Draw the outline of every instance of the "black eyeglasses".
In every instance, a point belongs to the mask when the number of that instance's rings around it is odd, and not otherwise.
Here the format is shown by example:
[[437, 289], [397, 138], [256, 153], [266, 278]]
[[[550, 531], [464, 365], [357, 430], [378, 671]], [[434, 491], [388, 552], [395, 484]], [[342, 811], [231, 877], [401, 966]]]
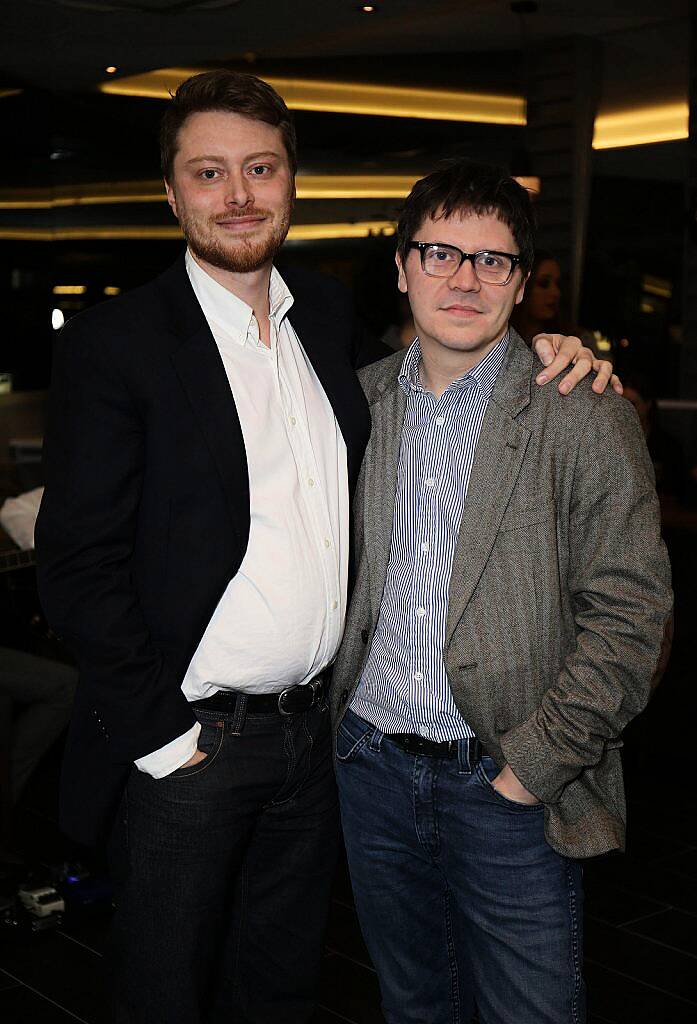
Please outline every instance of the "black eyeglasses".
[[471, 262], [476, 276], [480, 282], [497, 285], [506, 285], [510, 280], [515, 269], [521, 263], [519, 255], [492, 250], [484, 250], [473, 253], [467, 253], [454, 246], [446, 244], [411, 241], [408, 245], [408, 249], [417, 249], [420, 254], [422, 271], [430, 276], [446, 278], [457, 272], [466, 260]]

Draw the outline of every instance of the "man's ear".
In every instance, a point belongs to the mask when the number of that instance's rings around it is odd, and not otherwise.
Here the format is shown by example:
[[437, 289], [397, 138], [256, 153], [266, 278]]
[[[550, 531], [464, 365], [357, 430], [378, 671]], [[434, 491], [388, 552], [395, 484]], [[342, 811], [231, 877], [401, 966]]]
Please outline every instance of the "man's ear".
[[178, 218], [176, 203], [176, 198], [173, 186], [172, 186], [165, 177], [164, 184], [168, 203], [174, 214]]
[[398, 288], [402, 293], [407, 294], [408, 290], [407, 282], [401, 257], [398, 251], [395, 255], [395, 261], [398, 271]]
[[528, 272], [522, 280], [517, 291], [515, 301], [515, 305], [519, 304], [522, 300], [524, 296], [525, 288], [529, 279], [530, 275]]

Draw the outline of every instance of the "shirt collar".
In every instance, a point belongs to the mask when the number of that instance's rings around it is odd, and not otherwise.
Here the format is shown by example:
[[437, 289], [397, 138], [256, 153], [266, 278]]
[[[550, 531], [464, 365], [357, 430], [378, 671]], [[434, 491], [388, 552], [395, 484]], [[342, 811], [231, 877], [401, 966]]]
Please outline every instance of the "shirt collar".
[[[452, 382], [446, 390], [456, 390], [474, 383], [481, 395], [487, 402], [490, 398], [499, 372], [503, 363], [509, 342], [509, 330], [479, 363], [464, 375]], [[424, 391], [420, 378], [421, 351], [418, 336], [407, 351], [401, 367], [398, 381], [405, 391]]]
[[[200, 266], [187, 248], [185, 259], [187, 272], [194, 292], [209, 323], [213, 323], [241, 346], [245, 344], [253, 317], [253, 309], [240, 298], [220, 284]], [[276, 268], [272, 267], [269, 286], [270, 315], [274, 318], [278, 326], [293, 304], [293, 296]]]

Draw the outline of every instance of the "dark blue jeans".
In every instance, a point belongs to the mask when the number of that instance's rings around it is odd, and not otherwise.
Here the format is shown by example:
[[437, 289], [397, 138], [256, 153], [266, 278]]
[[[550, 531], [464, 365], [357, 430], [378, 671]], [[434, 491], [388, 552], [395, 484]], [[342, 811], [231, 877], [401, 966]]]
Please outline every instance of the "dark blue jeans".
[[337, 773], [341, 813], [350, 871], [361, 928], [380, 981], [384, 1014], [388, 1024], [470, 1024], [476, 1007], [481, 1024], [579, 1024], [585, 1020], [584, 989], [581, 974], [582, 885], [580, 865], [557, 854], [544, 839], [544, 807], [514, 803], [498, 793], [490, 783], [497, 773], [495, 762], [488, 757], [475, 766], [467, 764], [465, 743], [460, 743], [460, 758], [445, 759], [407, 754], [384, 734], [349, 711], [340, 725], [337, 740]]
[[327, 705], [292, 716], [233, 714], [196, 710], [202, 727], [199, 745], [209, 756], [201, 762], [157, 781], [133, 768], [112, 843], [112, 858], [117, 866], [117, 908], [113, 927], [114, 1019], [119, 1024], [232, 1024], [306, 1024], [314, 1010], [339, 834], [338, 809], [332, 762]]

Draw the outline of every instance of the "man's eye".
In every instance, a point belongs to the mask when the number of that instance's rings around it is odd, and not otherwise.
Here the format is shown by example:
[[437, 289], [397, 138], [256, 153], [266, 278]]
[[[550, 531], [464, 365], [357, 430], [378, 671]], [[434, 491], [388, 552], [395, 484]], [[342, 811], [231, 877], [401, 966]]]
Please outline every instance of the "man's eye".
[[431, 257], [436, 261], [441, 262], [445, 262], [453, 259], [453, 254], [445, 250], [436, 250], [431, 250]]
[[205, 181], [215, 180], [215, 179], [219, 172], [217, 170], [208, 168], [202, 171], [200, 175]]
[[253, 176], [262, 176], [268, 173], [270, 169], [267, 165], [256, 165], [250, 169]]

